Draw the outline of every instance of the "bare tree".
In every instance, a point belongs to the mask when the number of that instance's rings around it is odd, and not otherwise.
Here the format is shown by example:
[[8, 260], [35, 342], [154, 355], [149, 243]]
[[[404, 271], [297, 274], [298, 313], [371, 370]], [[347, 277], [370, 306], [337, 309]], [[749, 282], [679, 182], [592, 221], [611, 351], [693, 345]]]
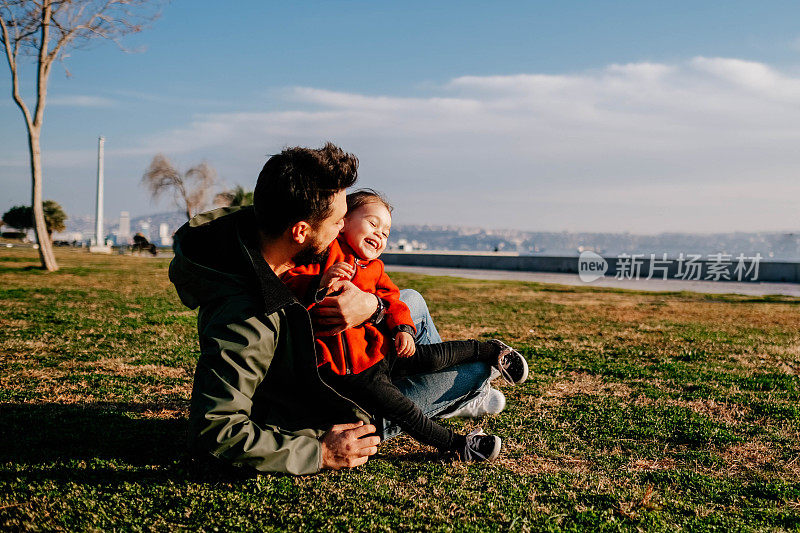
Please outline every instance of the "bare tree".
[[[141, 31], [146, 23], [153, 21], [157, 15], [157, 3], [149, 0], [0, 0], [0, 43], [6, 56], [11, 75], [12, 98], [23, 114], [27, 131], [32, 182], [32, 206], [35, 222], [35, 230], [42, 266], [51, 272], [58, 269], [47, 231], [42, 202], [42, 170], [40, 141], [50, 73], [54, 62], [66, 58], [68, 50], [86, 47], [93, 40], [98, 38], [111, 40], [119, 45], [123, 36]], [[21, 63], [22, 57], [31, 57], [36, 67], [35, 104], [33, 114], [23, 98], [20, 89]]]
[[149, 191], [153, 199], [157, 201], [166, 194], [171, 194], [176, 206], [183, 209], [188, 219], [203, 211], [207, 205], [211, 191], [216, 183], [216, 171], [205, 161], [182, 174], [163, 154], [156, 154], [142, 178], [142, 183]]

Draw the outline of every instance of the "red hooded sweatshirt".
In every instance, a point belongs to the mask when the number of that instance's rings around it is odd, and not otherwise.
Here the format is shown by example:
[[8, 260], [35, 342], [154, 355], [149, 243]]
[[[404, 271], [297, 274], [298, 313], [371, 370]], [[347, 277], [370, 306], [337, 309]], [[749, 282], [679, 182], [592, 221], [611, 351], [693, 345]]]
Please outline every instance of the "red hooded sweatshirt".
[[318, 367], [330, 362], [332, 372], [342, 375], [359, 373], [371, 367], [387, 355], [394, 348], [392, 340], [385, 332], [394, 332], [398, 326], [406, 325], [415, 330], [408, 307], [399, 298], [399, 290], [384, 271], [384, 264], [378, 259], [367, 261], [361, 260], [349, 253], [345, 253], [337, 238], [330, 247], [327, 259], [324, 265], [310, 265], [293, 268], [281, 276], [282, 280], [298, 298], [310, 311], [316, 303], [315, 297], [319, 289], [319, 282], [323, 273], [335, 263], [344, 262], [356, 266], [356, 272], [351, 281], [361, 290], [375, 295], [383, 301], [385, 306], [385, 321], [386, 329], [367, 323], [350, 328], [337, 335], [327, 335], [323, 332], [315, 332]]

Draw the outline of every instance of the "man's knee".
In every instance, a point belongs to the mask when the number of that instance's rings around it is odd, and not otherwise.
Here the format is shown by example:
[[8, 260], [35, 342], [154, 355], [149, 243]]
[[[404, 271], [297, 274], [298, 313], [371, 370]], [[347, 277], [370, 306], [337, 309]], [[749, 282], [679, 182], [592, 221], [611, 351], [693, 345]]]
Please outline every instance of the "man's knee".
[[426, 303], [422, 295], [417, 291], [413, 289], [402, 289], [400, 292], [400, 300], [408, 306], [412, 317], [416, 321], [428, 312]]
[[480, 361], [464, 363], [453, 368], [458, 369], [457, 377], [454, 380], [463, 391], [478, 391], [488, 384], [491, 377], [491, 373], [492, 367], [487, 363]]

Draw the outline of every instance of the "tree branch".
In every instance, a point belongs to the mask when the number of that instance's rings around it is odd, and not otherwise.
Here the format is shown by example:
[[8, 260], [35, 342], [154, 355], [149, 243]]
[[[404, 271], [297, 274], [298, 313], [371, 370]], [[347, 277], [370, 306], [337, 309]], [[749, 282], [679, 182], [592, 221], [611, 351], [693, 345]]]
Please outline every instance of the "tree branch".
[[41, 38], [39, 50], [39, 61], [37, 75], [37, 98], [35, 111], [34, 124], [35, 127], [41, 127], [46, 101], [47, 84], [48, 80], [49, 72], [48, 54], [47, 50], [49, 42], [50, 21], [52, 13], [51, 8], [51, 0], [45, 0], [43, 6], [43, 11], [41, 27]]
[[0, 16], [0, 28], [2, 28], [3, 42], [5, 48], [7, 60], [12, 76], [12, 97], [23, 113], [27, 125], [30, 130], [33, 126], [30, 113], [28, 108], [21, 96], [19, 90], [19, 77], [17, 59], [19, 41], [18, 36], [15, 36], [15, 43], [13, 55], [11, 51], [7, 25], [4, 18]]

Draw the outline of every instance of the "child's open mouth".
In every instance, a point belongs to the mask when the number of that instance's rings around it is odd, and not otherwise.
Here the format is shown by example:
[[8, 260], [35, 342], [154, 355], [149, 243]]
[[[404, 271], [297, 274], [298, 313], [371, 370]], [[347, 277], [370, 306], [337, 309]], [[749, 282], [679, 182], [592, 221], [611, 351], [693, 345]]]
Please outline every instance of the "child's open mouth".
[[371, 246], [376, 250], [378, 250], [379, 246], [379, 243], [374, 240], [367, 238], [365, 239], [365, 243]]

